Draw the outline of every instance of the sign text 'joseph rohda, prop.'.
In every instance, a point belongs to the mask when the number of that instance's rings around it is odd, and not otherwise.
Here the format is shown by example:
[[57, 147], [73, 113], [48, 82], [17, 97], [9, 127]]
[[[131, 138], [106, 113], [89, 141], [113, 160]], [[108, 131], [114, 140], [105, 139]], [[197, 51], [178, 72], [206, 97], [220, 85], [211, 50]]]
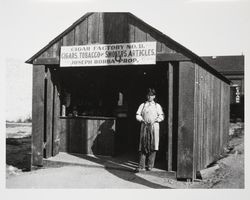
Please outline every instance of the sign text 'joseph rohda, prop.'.
[[156, 42], [142, 42], [138, 43], [132, 43], [110, 44], [97, 44], [93, 45], [71, 46], [61, 46], [60, 65], [62, 67], [87, 66], [94, 66], [117, 65], [129, 65], [152, 64], [156, 64]]

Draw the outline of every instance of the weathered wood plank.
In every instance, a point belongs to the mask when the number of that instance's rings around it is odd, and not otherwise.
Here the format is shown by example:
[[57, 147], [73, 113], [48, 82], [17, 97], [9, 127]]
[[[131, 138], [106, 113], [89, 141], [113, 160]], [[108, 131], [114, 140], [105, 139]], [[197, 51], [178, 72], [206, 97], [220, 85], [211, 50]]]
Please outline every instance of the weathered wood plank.
[[224, 115], [223, 122], [223, 128], [224, 126], [223, 133], [223, 148], [226, 147], [228, 141], [229, 131], [229, 113], [230, 107], [229, 109], [230, 103], [230, 86], [228, 86], [225, 82], [224, 84], [224, 94], [223, 98], [224, 102], [224, 106], [223, 115]]
[[198, 92], [199, 90], [198, 99], [198, 111], [197, 111], [198, 113], [197, 118], [198, 118], [197, 122], [198, 120], [198, 125], [197, 130], [198, 128], [197, 143], [197, 154], [198, 152], [197, 159], [197, 170], [200, 170], [201, 168], [201, 161], [200, 163], [201, 155], [201, 141], [200, 143], [201, 135], [201, 125], [202, 121], [201, 110], [201, 101], [202, 93], [202, 89], [201, 84], [202, 86], [201, 80], [202, 82], [201, 77], [201, 69], [198, 65]]
[[204, 150], [204, 161], [203, 159], [204, 167], [208, 166], [207, 165], [207, 147], [208, 149], [207, 143], [208, 139], [207, 126], [208, 126], [207, 119], [208, 107], [207, 103], [208, 97], [207, 99], [208, 91], [207, 84], [208, 80], [207, 78], [208, 74], [206, 70], [205, 72], [204, 81], [204, 93], [205, 91], [204, 98], [204, 148], [203, 146]]
[[208, 154], [208, 163], [211, 163], [212, 161], [210, 157], [211, 157], [211, 156], [212, 140], [211, 142], [212, 134], [212, 105], [213, 95], [212, 86], [212, 80], [213, 82], [212, 76], [213, 75], [209, 74], [209, 81], [208, 86], [209, 94], [208, 99], [209, 97], [208, 104], [209, 109], [208, 112], [208, 142], [207, 140], [208, 146], [208, 150], [207, 148]]
[[127, 20], [127, 15], [125, 15], [122, 13], [106, 13], [105, 12], [103, 21], [104, 23], [104, 41], [106, 44], [121, 43], [127, 43], [129, 40], [129, 30]]
[[162, 53], [175, 53], [177, 52], [171, 49], [164, 43], [162, 43]]
[[229, 129], [230, 113], [229, 115], [230, 109], [230, 86], [226, 84], [224, 84], [225, 86], [224, 91], [225, 89], [224, 98], [224, 103], [225, 101], [224, 110], [224, 135], [223, 140], [224, 142], [223, 147], [225, 147], [227, 145], [229, 136]]
[[57, 41], [54, 45], [53, 43], [52, 49], [53, 49], [52, 53], [52, 57], [55, 58], [59, 58], [59, 55], [61, 44], [59, 40], [58, 43]]
[[224, 92], [225, 92], [224, 90], [224, 86], [222, 82], [220, 80], [220, 89], [221, 93], [220, 98], [220, 133], [219, 131], [220, 138], [219, 149], [220, 153], [222, 152], [223, 148], [223, 136], [224, 122], [223, 124], [224, 116], [224, 95], [225, 97]]
[[128, 31], [129, 35], [128, 42], [135, 42], [135, 30], [134, 19], [133, 19], [130, 17], [128, 17]]
[[88, 42], [88, 23], [87, 19], [86, 19], [77, 26], [76, 25], [75, 32], [75, 45], [86, 45]]
[[219, 114], [218, 110], [220, 110], [219, 105], [220, 100], [219, 99], [220, 94], [219, 91], [219, 85], [218, 87], [219, 82], [218, 78], [215, 78], [214, 90], [215, 94], [214, 98], [214, 110], [213, 125], [214, 129], [213, 134], [213, 160], [215, 160], [218, 154], [218, 145], [219, 123]]
[[178, 143], [177, 174], [177, 178], [193, 178], [193, 152], [194, 130], [194, 97], [195, 75], [195, 71], [194, 64], [190, 62], [180, 62], [179, 77], [179, 109], [178, 116], [179, 114], [178, 127]]
[[183, 55], [184, 54], [176, 53], [157, 53], [156, 57], [156, 61], [190, 61], [190, 59]]
[[204, 75], [204, 93], [205, 91], [204, 100], [204, 147], [203, 145], [204, 151], [204, 166], [207, 166], [208, 164], [207, 157], [209, 156], [207, 155], [208, 149], [208, 142], [207, 144], [208, 140], [208, 115], [209, 111], [208, 102], [209, 97], [208, 96], [209, 92], [208, 87], [209, 78], [208, 80], [208, 73], [207, 71], [203, 71], [205, 72]]
[[44, 157], [47, 158], [52, 156], [52, 152], [53, 128], [53, 97], [54, 89], [53, 84], [51, 78], [51, 71], [48, 67], [46, 70], [46, 82], [45, 86], [47, 87], [46, 90], [45, 99], [46, 97], [46, 141], [44, 141], [45, 145], [45, 153]]
[[62, 46], [73, 46], [75, 43], [75, 29], [73, 29], [73, 30], [68, 33], [68, 34], [63, 37], [62, 42]]
[[88, 44], [94, 44], [99, 42], [99, 21], [100, 13], [95, 13], [91, 15], [88, 18]]
[[159, 41], [157, 41], [156, 48], [158, 53], [162, 52], [162, 43]]
[[40, 58], [35, 59], [33, 63], [35, 65], [54, 65], [59, 64], [59, 59], [58, 57], [54, 58], [42, 58], [38, 57]]
[[168, 167], [168, 171], [172, 171], [172, 167], [173, 163], [172, 164], [173, 150], [172, 152], [173, 144], [173, 135], [172, 137], [173, 129], [173, 65], [172, 63], [168, 63], [168, 161], [167, 165]]
[[197, 116], [198, 118], [199, 100], [199, 80], [198, 71], [199, 66], [195, 64], [195, 83], [194, 100], [194, 132], [193, 149], [193, 176], [192, 178], [194, 179], [198, 170], [198, 136], [198, 121]]
[[211, 75], [212, 74], [208, 73], [208, 77], [207, 88], [208, 91], [207, 96], [207, 125], [207, 148], [206, 152], [207, 150], [206, 158], [207, 156], [206, 161], [206, 167], [209, 163], [210, 165], [209, 155], [210, 155], [209, 151], [210, 153], [211, 143], [210, 145], [211, 131], [211, 95], [212, 93], [210, 85], [211, 85]]
[[217, 122], [216, 129], [217, 127], [216, 132], [216, 159], [219, 158], [220, 150], [219, 146], [220, 148], [220, 98], [221, 94], [220, 85], [220, 81], [221, 80], [217, 79], [217, 93], [218, 91], [217, 100], [217, 114], [216, 112], [217, 116], [216, 114]]
[[204, 131], [204, 124], [205, 126], [204, 119], [204, 97], [205, 93], [204, 89], [205, 81], [204, 71], [202, 68], [201, 72], [202, 70], [202, 77], [201, 75], [202, 82], [201, 80], [202, 86], [201, 84], [202, 90], [202, 96], [201, 103], [202, 101], [201, 114], [202, 118], [201, 119], [201, 123], [202, 121], [201, 126], [201, 168], [205, 167], [204, 166], [204, 134], [205, 136]]
[[204, 131], [203, 126], [204, 128], [204, 115], [203, 117], [204, 109], [204, 101], [203, 103], [204, 90], [203, 85], [204, 87], [204, 72], [202, 68], [200, 68], [200, 83], [201, 95], [200, 99], [201, 103], [200, 112], [200, 141], [199, 139], [200, 145], [200, 167], [202, 170], [203, 166], [203, 143]]
[[142, 26], [137, 22], [136, 21], [135, 30], [135, 42], [143, 42], [147, 41], [147, 35], [145, 30], [143, 30], [143, 26]]
[[76, 153], [83, 154], [84, 150], [84, 144], [83, 139], [84, 133], [86, 130], [86, 125], [84, 120], [78, 119], [68, 119], [70, 122], [70, 153]]
[[228, 85], [226, 85], [226, 89], [225, 102], [226, 102], [225, 109], [225, 130], [226, 128], [225, 133], [225, 146], [228, 142], [229, 136], [229, 120], [230, 122], [229, 117], [230, 119], [229, 115], [230, 116], [229, 110], [230, 111], [230, 86]]
[[[48, 50], [43, 53], [38, 57], [35, 60], [34, 58], [33, 64], [40, 64], [40, 63], [36, 61], [39, 60], [37, 61], [41, 60], [45, 60], [49, 58], [50, 59], [52, 59], [49, 61], [53, 61], [53, 59], [59, 58], [59, 52], [60, 48], [61, 44], [60, 46], [60, 41], [59, 41], [55, 43], [48, 49]], [[44, 64], [54, 64], [49, 62], [47, 63]]]
[[92, 146], [93, 142], [95, 139], [96, 135], [94, 134], [93, 133], [93, 125], [94, 125], [92, 120], [87, 120], [87, 154], [93, 154]]
[[59, 81], [59, 75], [57, 71], [54, 71], [52, 74], [52, 79], [54, 87], [54, 91], [53, 112], [53, 143], [52, 147], [53, 152], [53, 156], [57, 155], [59, 153], [60, 145], [60, 134], [64, 132], [61, 132], [61, 120], [59, 119], [60, 115], [60, 101], [59, 94], [60, 90]]
[[59, 152], [68, 152], [68, 148], [67, 146], [68, 144], [67, 137], [68, 139], [67, 134], [68, 136], [67, 120], [65, 119], [58, 119], [60, 122], [60, 139]]
[[150, 42], [151, 41], [155, 41], [157, 40], [153, 37], [152, 36], [149, 31], [148, 33], [147, 31], [146, 36], [146, 41]]
[[216, 160], [222, 151], [223, 149], [225, 139], [221, 132], [223, 132], [225, 122], [224, 117], [225, 101], [229, 101], [221, 97], [225, 95], [221, 92], [222, 90], [224, 94], [223, 88], [221, 84], [228, 86], [229, 85], [220, 80], [212, 74], [197, 65], [197, 72], [196, 76], [198, 77], [197, 81], [196, 79], [197, 85], [195, 92], [195, 99], [194, 103], [195, 120], [194, 122], [195, 126], [194, 140], [193, 169], [193, 173], [200, 170], [205, 168], [209, 164]]
[[212, 76], [211, 77], [211, 83], [210, 88], [211, 92], [210, 99], [211, 99], [210, 106], [211, 111], [210, 116], [211, 120], [210, 121], [210, 128], [211, 132], [210, 139], [210, 146], [209, 157], [210, 163], [213, 162], [213, 136], [214, 134], [213, 121], [214, 105], [213, 107], [214, 101], [214, 78], [216, 77]]
[[225, 148], [228, 142], [229, 136], [229, 127], [230, 115], [229, 111], [230, 113], [230, 86], [226, 84], [225, 85], [225, 89], [224, 100], [225, 104], [224, 109], [224, 126], [225, 130], [224, 131], [224, 146]]
[[35, 65], [33, 67], [33, 82], [32, 109], [32, 165], [35, 166], [42, 166], [43, 162], [43, 147], [44, 127], [44, 86], [45, 70], [45, 66]]
[[104, 26], [105, 28], [104, 21], [104, 13], [100, 13], [99, 20], [99, 32], [98, 30], [99, 36], [98, 36], [99, 38], [98, 39], [100, 44], [105, 44], [105, 36], [104, 32], [105, 30]]
[[214, 113], [212, 114], [214, 115], [213, 118], [213, 138], [212, 153], [213, 160], [215, 159], [216, 149], [216, 139], [217, 125], [216, 121], [217, 121], [216, 117], [217, 105], [216, 107], [217, 103], [217, 94], [218, 96], [216, 84], [217, 84], [217, 79], [215, 76], [214, 83], [214, 89], [213, 87], [214, 93], [213, 109]]

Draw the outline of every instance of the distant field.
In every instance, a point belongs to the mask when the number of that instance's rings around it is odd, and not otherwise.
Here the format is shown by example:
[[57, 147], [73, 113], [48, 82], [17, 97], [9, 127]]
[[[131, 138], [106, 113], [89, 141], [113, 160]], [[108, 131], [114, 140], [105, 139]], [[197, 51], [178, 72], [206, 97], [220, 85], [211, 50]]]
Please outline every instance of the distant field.
[[21, 123], [7, 122], [6, 124], [6, 128], [20, 127], [25, 126], [30, 126], [33, 124], [31, 123]]
[[27, 137], [31, 135], [31, 131], [32, 125], [31, 123], [6, 123], [6, 138], [18, 138]]
[[32, 126], [31, 123], [6, 123], [6, 164], [9, 165], [16, 167], [25, 171], [30, 169], [31, 155], [31, 130]]

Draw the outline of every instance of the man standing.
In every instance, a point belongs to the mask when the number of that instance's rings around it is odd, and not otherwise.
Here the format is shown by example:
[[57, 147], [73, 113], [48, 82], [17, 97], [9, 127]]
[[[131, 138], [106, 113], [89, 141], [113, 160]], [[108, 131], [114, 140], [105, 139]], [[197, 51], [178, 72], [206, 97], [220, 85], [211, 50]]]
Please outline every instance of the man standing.
[[157, 103], [154, 100], [156, 96], [156, 93], [154, 89], [149, 88], [148, 90], [147, 97], [147, 101], [141, 104], [138, 109], [136, 113], [136, 118], [140, 123], [141, 121], [140, 139], [139, 144], [139, 164], [138, 168], [136, 168], [135, 172], [145, 171], [146, 169], [150, 171], [153, 169], [155, 160], [156, 152], [159, 148], [159, 122], [163, 121], [164, 119], [164, 114], [161, 106]]

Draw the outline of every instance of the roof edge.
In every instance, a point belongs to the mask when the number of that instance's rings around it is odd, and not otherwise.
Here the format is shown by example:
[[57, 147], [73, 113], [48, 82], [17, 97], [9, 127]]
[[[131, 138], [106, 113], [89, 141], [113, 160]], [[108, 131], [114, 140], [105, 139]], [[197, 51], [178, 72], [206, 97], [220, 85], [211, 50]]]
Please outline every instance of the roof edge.
[[[229, 84], [232, 82], [216, 70], [206, 62], [199, 56], [190, 50], [174, 40], [160, 31], [148, 24], [142, 20], [131, 13], [129, 11], [128, 15], [135, 18], [145, 25], [150, 28], [158, 34], [165, 38], [166, 39], [176, 44], [180, 49], [184, 51], [184, 56], [185, 56], [189, 57], [191, 60], [196, 61], [197, 64], [204, 68], [208, 68], [209, 71], [215, 74], [221, 79], [225, 82]], [[186, 55], [185, 54], [186, 52]]]
[[[183, 55], [190, 58], [191, 60], [196, 62], [197, 64], [206, 69], [218, 76], [221, 79], [227, 83], [230, 84], [231, 81], [221, 74], [207, 63], [199, 56], [187, 48], [182, 45], [163, 33], [152, 26], [145, 22], [141, 19], [129, 12], [127, 12], [128, 16], [132, 17], [139, 21], [146, 26], [162, 37], [178, 46], [182, 51], [183, 49]], [[35, 58], [39, 56], [45, 51], [53, 44], [56, 42], [58, 42], [61, 38], [63, 36], [69, 32], [72, 31], [75, 26], [80, 23], [85, 19], [91, 15], [95, 13], [93, 12], [88, 12], [80, 18], [64, 31], [55, 38], [50, 42], [43, 48], [25, 62], [25, 63], [32, 64]]]
[[39, 56], [45, 51], [53, 44], [56, 42], [58, 42], [61, 38], [63, 36], [71, 31], [76, 25], [80, 23], [88, 17], [94, 13], [95, 12], [89, 12], [85, 14], [81, 17], [65, 30], [60, 34], [57, 36], [44, 47], [35, 54], [32, 57], [25, 61], [25, 63], [30, 64], [32, 64], [35, 58]]

